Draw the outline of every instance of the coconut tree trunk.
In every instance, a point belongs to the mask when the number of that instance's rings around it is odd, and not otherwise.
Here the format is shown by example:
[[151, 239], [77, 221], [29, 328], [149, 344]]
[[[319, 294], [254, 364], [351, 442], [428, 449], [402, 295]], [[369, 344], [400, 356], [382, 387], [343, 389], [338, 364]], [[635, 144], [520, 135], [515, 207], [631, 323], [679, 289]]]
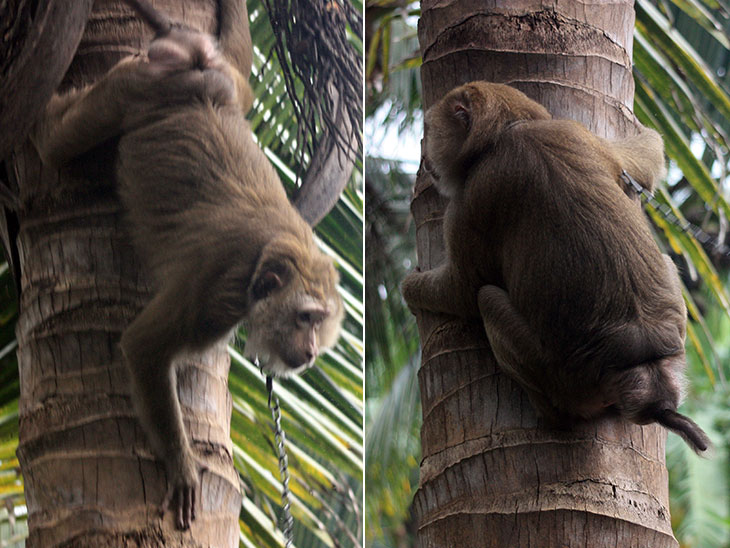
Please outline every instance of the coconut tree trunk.
[[[418, 544], [423, 548], [460, 546], [506, 548], [534, 547], [651, 548], [677, 547], [669, 522], [667, 474], [664, 462], [665, 433], [656, 426], [639, 427], [614, 418], [585, 424], [572, 432], [556, 432], [541, 427], [527, 398], [518, 386], [501, 373], [489, 349], [481, 324], [468, 324], [453, 318], [423, 313], [418, 319], [422, 346], [422, 365], [419, 375], [423, 408], [421, 477], [414, 503], [418, 524]], [[599, 135], [610, 138], [632, 132], [633, 84], [631, 62], [634, 15], [631, 1], [546, 3], [536, 0], [489, 2], [423, 0], [419, 32], [423, 63], [421, 71], [425, 109], [456, 85], [479, 79], [511, 84], [544, 105], [555, 117], [577, 119]], [[445, 200], [437, 195], [427, 175], [418, 177], [411, 208], [417, 224], [418, 261], [422, 270], [433, 268], [444, 258], [441, 221]]]
[[[158, 511], [167, 488], [164, 468], [153, 456], [131, 406], [128, 376], [118, 344], [120, 334], [150, 298], [151, 289], [125, 231], [120, 203], [116, 197], [112, 172], [116, 143], [106, 144], [58, 171], [43, 167], [30, 143], [15, 153], [13, 167], [20, 188], [19, 235], [17, 239], [21, 272], [21, 309], [17, 332], [21, 384], [19, 457], [24, 478], [28, 511], [29, 547], [148, 547], [237, 546], [241, 492], [233, 463], [229, 431], [231, 400], [227, 389], [228, 357], [224, 344], [202, 356], [190, 358], [178, 367], [178, 390], [186, 426], [198, 459], [209, 468], [203, 476], [198, 516], [189, 532], [175, 531], [170, 510], [162, 518]], [[145, 47], [153, 33], [116, 0], [97, 0], [74, 60], [62, 84], [62, 89], [76, 88], [95, 81], [118, 60]], [[156, 0], [153, 4], [189, 26], [215, 32], [217, 12], [215, 0]]]

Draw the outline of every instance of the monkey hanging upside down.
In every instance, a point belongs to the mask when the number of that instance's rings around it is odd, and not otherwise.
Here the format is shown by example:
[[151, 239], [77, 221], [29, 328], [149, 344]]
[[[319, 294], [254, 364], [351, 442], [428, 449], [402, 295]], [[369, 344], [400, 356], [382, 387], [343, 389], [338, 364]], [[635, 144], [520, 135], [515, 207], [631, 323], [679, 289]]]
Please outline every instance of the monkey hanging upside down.
[[711, 446], [708, 437], [693, 421], [677, 412], [684, 384], [686, 311], [675, 265], [659, 251], [641, 212], [625, 194], [619, 177], [624, 169], [650, 191], [665, 172], [662, 139], [656, 132], [646, 129], [625, 140], [610, 142], [597, 137], [576, 121], [553, 120], [547, 110], [510, 86], [474, 81], [453, 90], [428, 111], [425, 118], [425, 169], [431, 171], [437, 189], [450, 199], [443, 219], [447, 260], [433, 271], [409, 273], [401, 289], [411, 309], [424, 309], [471, 318], [481, 317], [493, 352], [500, 367], [524, 388], [537, 412], [553, 424], [569, 424], [572, 420], [616, 412], [638, 424], [657, 422], [681, 435], [697, 453]]
[[154, 298], [124, 332], [120, 343], [131, 374], [133, 401], [153, 449], [165, 463], [169, 486], [162, 509], [176, 500], [177, 526], [187, 529], [194, 518], [200, 471], [185, 433], [176, 388], [174, 361], [184, 353], [201, 352], [226, 336], [243, 320], [247, 325], [246, 357], [259, 357], [266, 372], [285, 377], [312, 366], [321, 348], [335, 344], [344, 310], [336, 288], [338, 277], [331, 260], [318, 250], [310, 228], [289, 201], [275, 171], [255, 141], [244, 115], [253, 100], [247, 77], [251, 64], [251, 47], [245, 3], [238, 0], [221, 1], [221, 53], [213, 37], [175, 25], [141, 1], [129, 2], [159, 31], [147, 54], [124, 59], [94, 85], [52, 99], [33, 137], [43, 162], [54, 166], [69, 161], [111, 138], [119, 137], [116, 171], [118, 192], [127, 211], [128, 225], [135, 247], [153, 275], [156, 288]]

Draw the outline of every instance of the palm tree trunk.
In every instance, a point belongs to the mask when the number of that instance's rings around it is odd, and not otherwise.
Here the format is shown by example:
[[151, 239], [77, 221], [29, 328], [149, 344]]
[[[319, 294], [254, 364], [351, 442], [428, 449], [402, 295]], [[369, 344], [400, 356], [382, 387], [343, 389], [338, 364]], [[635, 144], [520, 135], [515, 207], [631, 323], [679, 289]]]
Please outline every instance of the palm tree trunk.
[[[14, 165], [21, 193], [20, 228], [17, 242], [21, 260], [21, 311], [17, 329], [21, 384], [19, 457], [24, 478], [28, 511], [29, 547], [208, 546], [238, 546], [238, 519], [241, 497], [238, 477], [233, 467], [230, 434], [231, 399], [227, 389], [229, 358], [224, 344], [197, 358], [190, 358], [178, 368], [178, 389], [186, 426], [199, 461], [209, 467], [202, 480], [198, 517], [189, 532], [175, 531], [170, 510], [161, 518], [158, 511], [167, 488], [164, 467], [154, 459], [130, 403], [128, 376], [118, 344], [120, 334], [150, 297], [150, 288], [125, 232], [121, 207], [115, 193], [112, 171], [116, 143], [108, 143], [59, 171], [45, 168], [29, 143], [16, 154]], [[97, 1], [80, 46], [61, 88], [74, 88], [95, 81], [119, 59], [144, 47], [153, 33], [116, 0]], [[216, 31], [216, 1], [210, 0], [187, 1], [157, 0], [155, 6], [192, 27]]]
[[[423, 409], [421, 478], [414, 504], [419, 525], [418, 542], [422, 548], [457, 546], [506, 548], [588, 546], [592, 548], [677, 547], [669, 522], [667, 474], [664, 462], [665, 433], [655, 426], [638, 427], [613, 418], [587, 424], [570, 433], [550, 431], [538, 426], [535, 414], [521, 389], [499, 371], [480, 325], [424, 313], [418, 318], [422, 348], [422, 366], [419, 372]], [[633, 85], [631, 59], [634, 16], [631, 1], [587, 3], [577, 1], [548, 4], [535, 0], [503, 3], [423, 1], [419, 32], [423, 63], [421, 71], [425, 109], [456, 85], [479, 79], [512, 84], [545, 106], [555, 117], [577, 119], [600, 136], [610, 137], [632, 132]], [[419, 261], [422, 271], [436, 266], [444, 256], [440, 220], [445, 202], [430, 184], [429, 177], [418, 177], [412, 205], [417, 231]]]

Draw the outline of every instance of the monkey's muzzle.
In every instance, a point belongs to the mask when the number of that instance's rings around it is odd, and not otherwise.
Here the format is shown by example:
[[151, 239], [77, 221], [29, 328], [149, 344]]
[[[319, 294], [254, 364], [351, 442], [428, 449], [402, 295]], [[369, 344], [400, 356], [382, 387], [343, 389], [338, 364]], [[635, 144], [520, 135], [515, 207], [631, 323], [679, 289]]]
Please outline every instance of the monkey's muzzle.
[[273, 354], [262, 353], [258, 353], [252, 356], [246, 355], [246, 358], [259, 368], [262, 373], [279, 378], [288, 378], [299, 374], [310, 368], [314, 365], [315, 356], [308, 361], [285, 361], [281, 358]]

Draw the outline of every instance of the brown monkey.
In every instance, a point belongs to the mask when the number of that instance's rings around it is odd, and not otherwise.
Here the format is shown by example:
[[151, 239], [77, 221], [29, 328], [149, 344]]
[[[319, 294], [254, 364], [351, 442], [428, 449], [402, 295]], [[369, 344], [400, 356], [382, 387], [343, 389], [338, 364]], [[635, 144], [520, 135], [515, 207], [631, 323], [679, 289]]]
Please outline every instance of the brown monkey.
[[121, 345], [132, 378], [132, 398], [153, 449], [165, 463], [169, 486], [162, 508], [175, 501], [177, 526], [187, 529], [194, 518], [200, 471], [184, 429], [176, 389], [175, 360], [184, 354], [201, 352], [226, 336], [242, 321], [247, 325], [246, 357], [259, 358], [265, 371], [284, 377], [312, 366], [321, 348], [335, 344], [344, 310], [336, 288], [338, 277], [331, 260], [317, 249], [311, 229], [291, 205], [275, 171], [255, 141], [243, 112], [250, 107], [252, 95], [246, 79], [251, 65], [251, 49], [245, 2], [238, 0], [221, 1], [222, 54], [211, 36], [170, 23], [143, 2], [133, 2], [160, 33], [146, 55], [124, 59], [95, 85], [53, 99], [35, 133], [35, 142], [43, 160], [51, 165], [69, 161], [111, 137], [119, 138], [115, 170], [119, 194], [127, 213], [128, 226], [135, 247], [153, 275], [156, 290], [152, 300], [122, 334]]
[[591, 418], [613, 410], [639, 425], [656, 421], [681, 435], [695, 451], [704, 451], [711, 444], [703, 431], [692, 421], [677, 412], [683, 385], [686, 312], [675, 265], [658, 250], [641, 212], [625, 195], [619, 177], [624, 169], [650, 191], [664, 173], [663, 143], [656, 132], [646, 129], [626, 140], [610, 142], [597, 137], [576, 121], [553, 120], [543, 107], [509, 86], [474, 81], [450, 92], [425, 114], [425, 168], [432, 172], [437, 189], [450, 198], [443, 221], [448, 260], [432, 271], [411, 273], [403, 282], [403, 294], [410, 307], [481, 319], [499, 366], [526, 390], [537, 412], [556, 425], [577, 417]]

